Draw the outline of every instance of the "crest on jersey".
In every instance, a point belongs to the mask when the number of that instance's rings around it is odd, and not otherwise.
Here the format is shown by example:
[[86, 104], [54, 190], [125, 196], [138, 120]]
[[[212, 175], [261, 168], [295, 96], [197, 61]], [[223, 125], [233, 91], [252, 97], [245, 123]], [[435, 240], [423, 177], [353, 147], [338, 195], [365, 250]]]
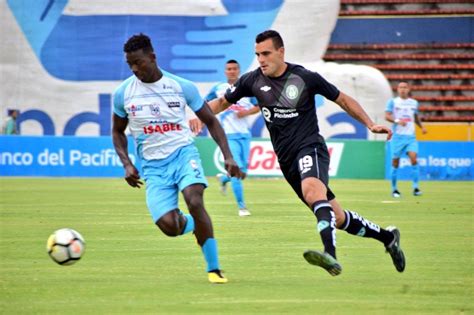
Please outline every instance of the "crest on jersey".
[[160, 110], [159, 105], [153, 105], [149, 106], [151, 107], [151, 114], [155, 116], [159, 116], [160, 114]]
[[297, 98], [299, 94], [298, 88], [294, 85], [288, 85], [285, 91], [287, 97], [291, 100], [293, 100]]

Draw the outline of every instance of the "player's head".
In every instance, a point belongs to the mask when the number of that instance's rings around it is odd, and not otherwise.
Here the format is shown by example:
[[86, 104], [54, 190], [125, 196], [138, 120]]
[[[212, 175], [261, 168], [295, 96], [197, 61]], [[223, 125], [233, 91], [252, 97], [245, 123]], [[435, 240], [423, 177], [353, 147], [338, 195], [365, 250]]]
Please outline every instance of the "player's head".
[[129, 38], [125, 44], [123, 49], [126, 55], [126, 60], [130, 68], [136, 77], [143, 82], [150, 83], [156, 81], [156, 74], [158, 71], [155, 54], [149, 37], [141, 33]]
[[404, 81], [403, 81], [399, 83], [397, 87], [397, 92], [400, 97], [404, 99], [409, 97], [410, 87], [408, 83]]
[[16, 119], [18, 117], [19, 113], [19, 111], [15, 109], [9, 109], [7, 114], [14, 119]]
[[226, 62], [225, 69], [225, 73], [228, 83], [232, 84], [236, 82], [240, 75], [240, 67], [239, 63], [236, 60], [232, 59]]
[[260, 68], [264, 75], [271, 77], [275, 77], [281, 75], [285, 69], [284, 52], [285, 52], [284, 47], [283, 41], [279, 33], [273, 30], [267, 30], [257, 35], [256, 39], [255, 52], [257, 56]]

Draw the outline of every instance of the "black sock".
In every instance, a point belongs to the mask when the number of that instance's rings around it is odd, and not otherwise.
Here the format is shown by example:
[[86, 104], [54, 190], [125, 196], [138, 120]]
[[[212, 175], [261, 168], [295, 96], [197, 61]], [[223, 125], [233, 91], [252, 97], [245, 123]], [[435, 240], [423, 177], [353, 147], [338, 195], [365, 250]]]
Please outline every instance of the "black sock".
[[330, 204], [327, 200], [322, 200], [314, 203], [312, 207], [314, 213], [317, 218], [318, 222], [317, 226], [323, 243], [325, 252], [336, 258], [336, 250], [335, 217], [334, 213]]
[[370, 221], [367, 220], [361, 216], [356, 212], [348, 210], [344, 210], [345, 214], [345, 221], [341, 228], [343, 230], [351, 234], [356, 235], [363, 237], [373, 238], [382, 242], [386, 246], [392, 242], [394, 237], [393, 233], [390, 232], [384, 229]]

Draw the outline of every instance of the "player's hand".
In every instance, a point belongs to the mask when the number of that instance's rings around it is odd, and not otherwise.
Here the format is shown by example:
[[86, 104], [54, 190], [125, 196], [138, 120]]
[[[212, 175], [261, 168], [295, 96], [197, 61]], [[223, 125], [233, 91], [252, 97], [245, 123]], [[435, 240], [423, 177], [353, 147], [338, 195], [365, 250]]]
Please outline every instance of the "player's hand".
[[227, 159], [224, 161], [225, 167], [229, 176], [232, 177], [236, 177], [240, 179], [242, 179], [245, 177], [245, 173], [242, 172], [233, 158], [229, 158], [231, 159]]
[[197, 118], [192, 118], [194, 119], [190, 119], [188, 123], [189, 123], [189, 126], [193, 134], [195, 135], [199, 134], [202, 130], [204, 125], [201, 121], [201, 120]]
[[391, 139], [392, 135], [392, 133], [391, 129], [386, 126], [382, 125], [374, 125], [369, 128], [370, 129], [372, 133], [381, 134], [387, 134], [387, 141]]
[[426, 134], [427, 132], [426, 128], [423, 126], [421, 129], [423, 134]]
[[238, 111], [236, 114], [237, 117], [240, 118], [240, 119], [245, 117], [249, 115], [247, 110], [240, 110], [242, 111]]
[[138, 171], [135, 167], [134, 165], [129, 165], [125, 167], [125, 173], [126, 171], [125, 178], [125, 179], [130, 186], [133, 187], [140, 188], [143, 183], [144, 182], [140, 181], [140, 176]]

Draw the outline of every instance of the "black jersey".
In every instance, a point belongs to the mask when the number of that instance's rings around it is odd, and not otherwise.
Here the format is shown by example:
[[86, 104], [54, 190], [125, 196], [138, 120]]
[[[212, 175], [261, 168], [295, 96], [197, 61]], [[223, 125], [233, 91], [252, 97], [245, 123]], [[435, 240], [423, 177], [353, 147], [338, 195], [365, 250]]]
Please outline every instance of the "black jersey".
[[254, 96], [256, 97], [271, 138], [274, 149], [281, 164], [289, 164], [295, 159], [298, 151], [304, 147], [314, 145], [318, 142], [323, 141], [319, 134], [319, 130], [315, 104], [315, 95], [319, 94], [332, 101], [336, 100], [339, 95], [339, 90], [317, 73], [310, 71], [299, 65], [288, 64], [287, 70], [280, 76], [275, 78], [266, 77], [262, 72], [260, 68], [245, 74], [225, 94], [226, 100], [231, 103], [236, 103], [240, 98]]

